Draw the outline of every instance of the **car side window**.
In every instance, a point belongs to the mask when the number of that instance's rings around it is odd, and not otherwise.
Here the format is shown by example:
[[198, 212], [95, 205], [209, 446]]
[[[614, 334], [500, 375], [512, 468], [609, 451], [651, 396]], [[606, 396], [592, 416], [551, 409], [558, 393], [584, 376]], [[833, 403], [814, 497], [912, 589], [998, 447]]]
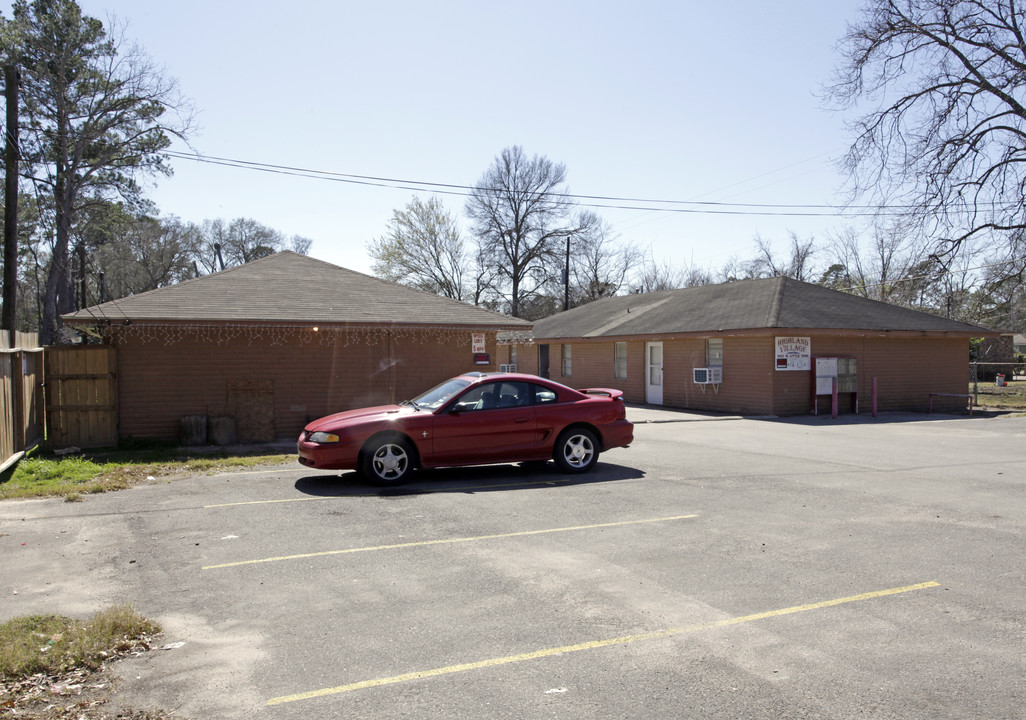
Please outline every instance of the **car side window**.
[[521, 407], [531, 405], [531, 388], [528, 383], [520, 382], [497, 382], [483, 384], [468, 391], [459, 398], [452, 409], [458, 412], [471, 412], [484, 410]]
[[529, 392], [529, 384], [524, 382], [503, 382], [501, 383], [496, 383], [498, 395], [497, 396], [497, 407], [502, 408], [519, 407], [526, 406], [531, 404], [531, 398]]
[[459, 412], [468, 412], [491, 409], [496, 407], [498, 400], [496, 392], [497, 388], [495, 383], [488, 383], [476, 387], [463, 394], [457, 401], [452, 410]]
[[531, 386], [535, 404], [548, 404], [557, 402], [557, 397], [556, 393], [548, 388], [538, 385], [532, 385]]

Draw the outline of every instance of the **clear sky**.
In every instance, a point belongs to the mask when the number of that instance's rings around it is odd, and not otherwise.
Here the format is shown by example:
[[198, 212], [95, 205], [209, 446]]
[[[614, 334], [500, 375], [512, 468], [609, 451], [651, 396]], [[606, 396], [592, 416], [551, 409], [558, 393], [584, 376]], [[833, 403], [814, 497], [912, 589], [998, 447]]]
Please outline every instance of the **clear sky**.
[[[738, 0], [729, 3], [673, 1], [416, 2], [226, 1], [79, 0], [85, 12], [107, 21], [109, 13], [128, 23], [127, 35], [175, 77], [200, 114], [192, 149], [206, 155], [346, 174], [465, 186], [474, 184], [504, 147], [514, 145], [567, 165], [570, 190], [576, 194], [684, 201], [805, 205], [838, 204], [843, 177], [835, 167], [847, 144], [840, 116], [824, 109], [820, 91], [838, 60], [834, 47], [860, 8], [857, 0]], [[162, 212], [189, 221], [247, 216], [280, 231], [312, 238], [311, 256], [369, 273], [368, 242], [384, 233], [392, 212], [412, 199], [412, 190], [335, 182], [176, 160], [172, 179], [159, 179], [149, 193]], [[732, 256], [752, 257], [756, 233], [785, 252], [788, 230], [820, 238], [843, 223], [838, 217], [776, 217], [595, 208], [623, 239], [648, 249], [657, 262], [688, 263], [716, 271]], [[441, 195], [446, 207], [463, 220], [463, 196]], [[744, 213], [765, 212], [754, 208], [720, 208]]]

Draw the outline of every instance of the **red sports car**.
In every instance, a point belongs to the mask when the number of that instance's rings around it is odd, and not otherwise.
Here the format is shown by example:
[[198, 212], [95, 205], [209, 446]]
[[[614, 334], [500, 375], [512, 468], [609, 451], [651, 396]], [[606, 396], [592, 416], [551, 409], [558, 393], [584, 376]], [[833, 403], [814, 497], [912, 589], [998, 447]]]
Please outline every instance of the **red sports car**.
[[336, 413], [309, 423], [298, 439], [299, 462], [317, 469], [357, 469], [366, 480], [383, 486], [404, 483], [414, 469], [511, 462], [554, 460], [560, 469], [573, 474], [592, 470], [601, 451], [628, 446], [633, 440], [633, 424], [627, 420], [621, 391], [612, 389], [573, 389], [536, 376], [512, 373], [469, 373], [451, 379], [413, 399], [401, 403]]

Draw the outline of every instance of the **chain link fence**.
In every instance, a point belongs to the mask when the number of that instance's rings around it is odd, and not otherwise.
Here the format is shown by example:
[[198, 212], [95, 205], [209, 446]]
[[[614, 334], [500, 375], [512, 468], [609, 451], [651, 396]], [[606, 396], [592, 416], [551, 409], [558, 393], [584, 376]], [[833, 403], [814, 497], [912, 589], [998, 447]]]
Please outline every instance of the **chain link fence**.
[[971, 362], [969, 369], [969, 391], [973, 397], [974, 406], [997, 406], [1011, 409], [1020, 408], [1026, 410], [1026, 362]]

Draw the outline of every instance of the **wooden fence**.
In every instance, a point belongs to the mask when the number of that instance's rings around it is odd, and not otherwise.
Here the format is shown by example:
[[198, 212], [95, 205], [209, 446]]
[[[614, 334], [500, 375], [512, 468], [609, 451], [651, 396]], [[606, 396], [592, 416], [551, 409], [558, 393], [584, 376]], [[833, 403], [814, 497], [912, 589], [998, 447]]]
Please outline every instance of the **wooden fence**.
[[59, 449], [71, 446], [82, 448], [107, 447], [116, 445], [118, 441], [117, 360], [115, 347], [103, 345], [48, 346], [45, 351], [46, 421], [46, 437], [48, 447]]
[[37, 334], [15, 333], [14, 344], [10, 342], [9, 333], [0, 331], [0, 472], [19, 460], [25, 451], [42, 442], [44, 435], [43, 382], [43, 349], [39, 347]]

